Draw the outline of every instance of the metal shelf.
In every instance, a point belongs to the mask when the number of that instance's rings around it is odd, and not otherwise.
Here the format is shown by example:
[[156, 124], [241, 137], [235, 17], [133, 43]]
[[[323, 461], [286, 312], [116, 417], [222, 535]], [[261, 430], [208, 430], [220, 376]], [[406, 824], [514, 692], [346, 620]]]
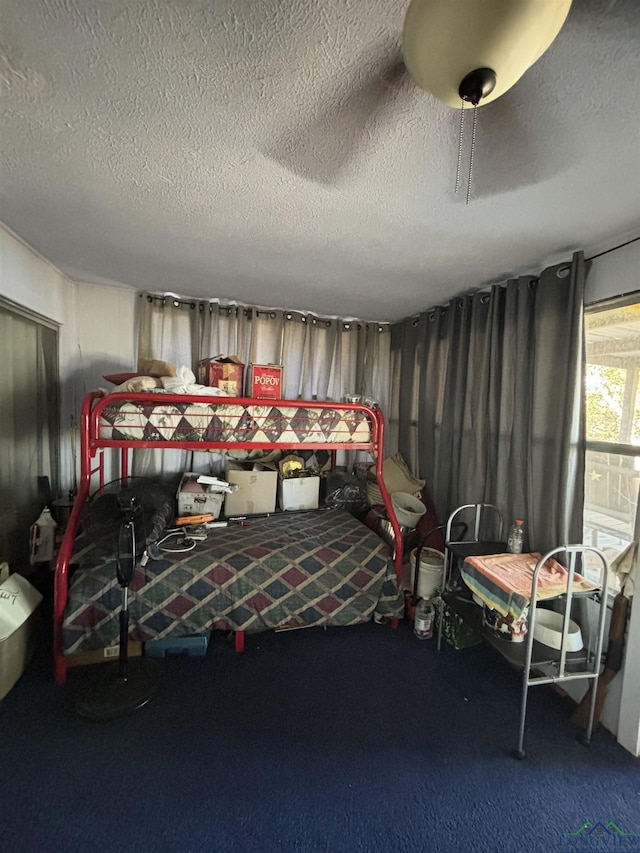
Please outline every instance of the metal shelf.
[[[478, 605], [463, 591], [450, 591], [443, 594], [443, 599], [449, 608], [458, 615], [471, 627], [477, 632], [479, 636], [502, 655], [512, 667], [520, 671], [524, 669], [526, 661], [526, 641], [515, 642], [501, 638], [494, 632], [484, 626], [482, 620], [482, 608]], [[531, 669], [538, 669], [555, 664], [560, 660], [560, 651], [540, 643], [534, 639], [531, 665]], [[584, 666], [589, 664], [590, 660], [585, 651], [581, 650], [577, 652], [567, 652], [565, 668], [567, 672], [576, 673], [581, 672]]]

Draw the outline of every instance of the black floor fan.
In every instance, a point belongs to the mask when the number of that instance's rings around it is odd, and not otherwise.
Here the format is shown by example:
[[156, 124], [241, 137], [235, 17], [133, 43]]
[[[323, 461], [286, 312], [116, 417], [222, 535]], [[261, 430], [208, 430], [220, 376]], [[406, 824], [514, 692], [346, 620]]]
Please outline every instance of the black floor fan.
[[92, 720], [109, 720], [125, 715], [146, 704], [157, 691], [164, 669], [163, 661], [141, 657], [129, 659], [128, 651], [129, 631], [129, 586], [136, 567], [148, 544], [157, 540], [172, 517], [173, 509], [172, 501], [158, 482], [141, 476], [113, 481], [101, 488], [88, 502], [83, 519], [83, 528], [88, 538], [100, 549], [115, 556], [116, 574], [122, 592], [119, 620], [119, 655], [117, 661], [86, 667], [84, 672], [78, 674], [75, 696], [75, 706], [79, 715]]

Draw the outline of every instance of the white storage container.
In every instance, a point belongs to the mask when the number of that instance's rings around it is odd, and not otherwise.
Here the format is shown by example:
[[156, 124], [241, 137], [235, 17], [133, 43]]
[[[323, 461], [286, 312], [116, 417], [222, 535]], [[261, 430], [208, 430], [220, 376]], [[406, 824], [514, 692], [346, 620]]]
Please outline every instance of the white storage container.
[[[442, 587], [444, 560], [444, 553], [432, 548], [423, 547], [421, 551], [417, 592], [418, 598], [429, 599]], [[415, 577], [417, 548], [413, 548], [410, 553], [411, 581], [412, 589]]]
[[[563, 613], [550, 610], [540, 607], [536, 607], [536, 612], [534, 630], [534, 637], [536, 641], [557, 650], [561, 648], [562, 635], [564, 619]], [[583, 641], [580, 626], [572, 620], [569, 620], [568, 631], [566, 641], [566, 650], [570, 652], [580, 651], [583, 647]]]
[[280, 508], [283, 510], [304, 510], [317, 509], [319, 505], [319, 494], [320, 476], [310, 476], [308, 477], [299, 477], [281, 478], [279, 484], [279, 496]]
[[414, 529], [417, 525], [420, 519], [426, 512], [426, 507], [419, 499], [408, 493], [399, 491], [391, 494], [391, 501], [399, 523], [403, 526], [409, 529]]
[[9, 692], [23, 673], [32, 656], [34, 644], [34, 624], [36, 611], [42, 599], [41, 595], [22, 575], [12, 574], [0, 584], [0, 700]]

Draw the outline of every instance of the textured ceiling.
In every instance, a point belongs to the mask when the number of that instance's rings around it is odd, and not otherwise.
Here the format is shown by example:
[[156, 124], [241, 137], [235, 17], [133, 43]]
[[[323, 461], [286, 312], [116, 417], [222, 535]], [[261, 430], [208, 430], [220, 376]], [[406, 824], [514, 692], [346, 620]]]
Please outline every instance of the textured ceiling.
[[454, 191], [459, 115], [414, 85], [397, 60], [406, 0], [2, 0], [0, 58], [2, 96], [0, 220], [73, 279], [202, 296], [377, 320], [398, 319], [485, 283], [539, 268], [579, 247], [593, 253], [640, 232], [640, 86], [640, 4], [635, 0], [575, 0], [567, 22], [552, 47], [508, 94], [480, 110], [471, 204]]

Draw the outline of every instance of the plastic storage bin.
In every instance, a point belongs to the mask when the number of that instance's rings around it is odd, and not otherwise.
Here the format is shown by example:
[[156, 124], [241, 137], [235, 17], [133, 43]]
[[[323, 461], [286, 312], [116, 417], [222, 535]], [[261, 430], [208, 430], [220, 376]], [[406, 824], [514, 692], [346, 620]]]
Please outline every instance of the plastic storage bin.
[[194, 635], [179, 637], [171, 637], [158, 639], [146, 642], [145, 647], [145, 655], [151, 657], [164, 657], [168, 654], [176, 654], [185, 653], [190, 656], [202, 656], [206, 655], [210, 636], [210, 632], [200, 635]]

